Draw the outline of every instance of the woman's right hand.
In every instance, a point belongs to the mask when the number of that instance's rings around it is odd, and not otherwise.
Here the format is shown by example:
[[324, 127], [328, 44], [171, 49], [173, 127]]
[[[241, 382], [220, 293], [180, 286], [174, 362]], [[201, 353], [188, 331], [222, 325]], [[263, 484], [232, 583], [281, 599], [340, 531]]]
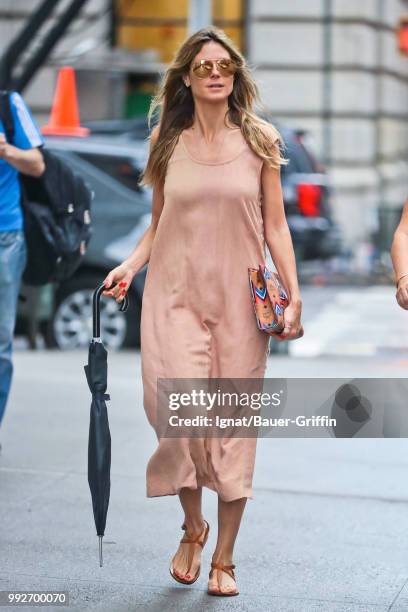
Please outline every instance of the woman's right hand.
[[136, 273], [129, 265], [124, 262], [123, 263], [111, 270], [106, 277], [103, 282], [106, 288], [102, 293], [102, 295], [115, 298], [117, 302], [121, 302], [127, 292]]

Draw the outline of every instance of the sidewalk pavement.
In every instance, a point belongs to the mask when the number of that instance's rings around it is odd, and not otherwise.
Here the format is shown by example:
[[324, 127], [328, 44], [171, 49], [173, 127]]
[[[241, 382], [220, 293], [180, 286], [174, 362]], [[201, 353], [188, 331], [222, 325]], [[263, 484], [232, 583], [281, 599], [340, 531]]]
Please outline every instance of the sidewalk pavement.
[[[216, 610], [284, 612], [406, 612], [408, 608], [408, 456], [406, 439], [259, 439], [252, 501], [248, 500], [234, 554], [240, 596], [229, 598], [210, 597], [206, 593], [209, 564], [216, 537], [216, 494], [203, 490], [204, 515], [211, 525], [210, 537], [203, 553], [202, 575], [192, 587], [182, 586], [171, 579], [168, 567], [182, 534], [182, 516], [176, 496], [148, 499], [145, 495], [145, 466], [157, 443], [143, 411], [139, 352], [131, 351], [109, 354], [109, 414], [112, 439], [112, 488], [104, 546], [104, 566], [100, 568], [87, 474], [87, 448], [90, 397], [83, 370], [87, 351], [65, 353], [48, 351], [16, 351], [12, 392], [1, 432], [3, 452], [0, 456], [0, 589], [69, 591], [70, 607], [46, 608], [99, 612]], [[330, 376], [363, 376], [373, 368], [373, 360], [356, 359], [308, 360], [272, 357], [267, 376]], [[39, 609], [20, 605], [19, 609]]]

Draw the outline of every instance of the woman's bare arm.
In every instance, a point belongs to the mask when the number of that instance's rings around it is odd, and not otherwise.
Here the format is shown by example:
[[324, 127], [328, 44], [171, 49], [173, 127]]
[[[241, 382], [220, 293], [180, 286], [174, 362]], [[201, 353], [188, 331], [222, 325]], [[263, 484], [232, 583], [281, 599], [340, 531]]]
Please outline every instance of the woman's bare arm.
[[290, 295], [291, 302], [301, 302], [297, 276], [296, 263], [292, 240], [285, 213], [279, 170], [271, 168], [264, 163], [261, 175], [262, 191], [263, 195], [262, 212], [264, 224], [264, 235], [273, 261], [282, 280]]
[[[134, 276], [149, 262], [153, 243], [161, 213], [163, 209], [164, 201], [164, 182], [156, 182], [153, 188], [152, 201], [152, 218], [149, 226], [142, 236], [132, 252], [121, 264], [110, 271], [104, 280], [104, 283], [106, 288], [102, 295], [107, 296], [113, 296], [117, 302], [121, 301], [131, 284]], [[158, 137], [159, 128], [155, 127], [152, 131], [150, 139], [150, 152]]]
[[264, 163], [261, 174], [262, 197], [262, 212], [264, 227], [264, 235], [274, 264], [289, 294], [290, 305], [285, 309], [285, 328], [283, 332], [277, 339], [282, 340], [296, 338], [302, 329], [300, 321], [302, 304], [297, 277], [296, 262], [291, 235], [287, 222], [284, 207], [280, 176], [280, 170], [272, 168]]
[[[123, 263], [129, 266], [135, 274], [149, 261], [152, 247], [158, 223], [163, 209], [164, 201], [164, 184], [161, 182], [155, 184], [153, 188], [152, 201], [152, 217], [150, 225], [144, 233], [133, 251]], [[150, 151], [158, 138], [159, 127], [157, 126], [153, 128], [150, 141], [151, 142]]]
[[401, 307], [408, 310], [408, 198], [405, 203], [402, 215], [398, 226], [394, 234], [391, 250], [391, 257], [394, 269], [395, 281], [397, 285], [397, 290], [396, 297], [397, 301]]
[[408, 273], [408, 198], [405, 203], [402, 215], [398, 226], [394, 234], [391, 250], [391, 255], [395, 276], [395, 283], [403, 274]]

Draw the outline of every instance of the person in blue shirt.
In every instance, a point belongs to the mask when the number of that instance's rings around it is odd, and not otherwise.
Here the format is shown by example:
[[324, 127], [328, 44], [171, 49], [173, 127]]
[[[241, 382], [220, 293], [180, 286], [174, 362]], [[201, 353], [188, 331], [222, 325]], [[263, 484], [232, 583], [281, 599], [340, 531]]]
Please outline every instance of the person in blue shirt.
[[9, 394], [13, 372], [12, 353], [12, 345], [16, 319], [19, 290], [27, 259], [27, 252], [24, 231], [24, 219], [20, 201], [21, 197], [20, 185], [18, 176], [19, 172], [36, 177], [41, 176], [45, 168], [43, 157], [40, 150], [44, 143], [40, 132], [27, 106], [19, 93], [13, 91], [9, 100], [14, 123], [13, 143], [7, 142], [4, 126], [0, 119], [0, 427], [3, 418]]

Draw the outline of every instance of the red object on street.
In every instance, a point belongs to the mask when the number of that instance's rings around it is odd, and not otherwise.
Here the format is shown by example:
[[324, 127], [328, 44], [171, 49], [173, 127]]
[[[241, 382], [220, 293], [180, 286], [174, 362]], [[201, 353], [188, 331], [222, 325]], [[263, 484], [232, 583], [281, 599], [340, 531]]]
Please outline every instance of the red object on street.
[[74, 68], [70, 67], [62, 67], [59, 72], [49, 123], [40, 130], [45, 135], [58, 135], [77, 136], [82, 137], [87, 136], [90, 132], [89, 128], [81, 127], [80, 124]]
[[305, 216], [318, 216], [320, 209], [321, 190], [320, 186], [312, 184], [305, 183], [297, 184], [298, 194], [298, 204], [301, 211]]

